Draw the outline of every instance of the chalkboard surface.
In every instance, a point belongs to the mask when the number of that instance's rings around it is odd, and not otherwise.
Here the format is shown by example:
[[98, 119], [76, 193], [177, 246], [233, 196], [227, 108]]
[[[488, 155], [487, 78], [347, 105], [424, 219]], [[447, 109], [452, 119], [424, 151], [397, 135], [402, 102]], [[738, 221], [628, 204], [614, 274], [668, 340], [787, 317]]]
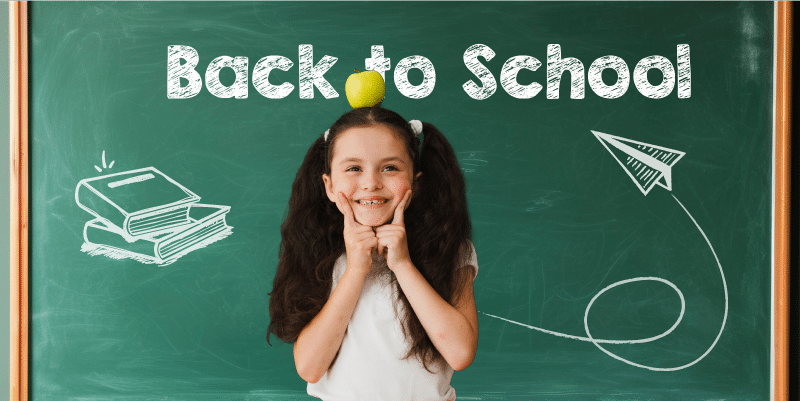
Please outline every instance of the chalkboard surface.
[[[773, 64], [773, 5], [769, 3], [342, 3], [65, 3], [33, 2], [30, 13], [30, 399], [252, 400], [305, 398], [305, 384], [295, 372], [290, 345], [265, 343], [269, 298], [291, 183], [309, 145], [349, 108], [344, 91], [345, 79], [381, 46], [389, 65], [385, 107], [437, 126], [451, 141], [464, 171], [480, 271], [474, 285], [480, 323], [478, 357], [469, 368], [454, 375], [452, 385], [463, 399], [768, 399], [770, 392], [770, 320]], [[206, 76], [213, 59], [247, 57], [245, 98], [220, 98]], [[175, 78], [168, 67], [170, 45], [195, 50], [200, 85], [192, 96], [169, 98], [171, 78], [190, 88], [192, 74]], [[270, 71], [268, 83], [294, 86], [284, 98], [268, 98], [257, 86], [256, 63], [266, 56], [284, 56], [293, 66]], [[488, 89], [465, 64], [465, 52], [476, 44], [495, 54], [473, 58], [494, 76], [496, 91], [481, 101], [471, 97], [465, 83]], [[435, 85], [417, 99], [402, 88], [432, 85], [420, 68], [410, 68], [405, 85], [397, 83], [397, 65], [410, 56], [423, 56], [435, 69]], [[582, 64], [582, 72], [564, 72], [558, 90], [547, 89], [549, 45]], [[313, 65], [339, 97], [317, 82], [308, 93], [302, 67], [303, 45], [311, 45]], [[627, 76], [611, 67], [592, 71], [595, 60], [612, 55], [623, 61]], [[220, 69], [218, 90], [238, 85], [233, 67]], [[501, 80], [504, 62], [524, 64], [512, 81]], [[337, 59], [326, 71], [319, 65], [326, 55]], [[570, 83], [584, 90], [583, 97], [571, 93]], [[136, 193], [146, 182], [151, 192]]]

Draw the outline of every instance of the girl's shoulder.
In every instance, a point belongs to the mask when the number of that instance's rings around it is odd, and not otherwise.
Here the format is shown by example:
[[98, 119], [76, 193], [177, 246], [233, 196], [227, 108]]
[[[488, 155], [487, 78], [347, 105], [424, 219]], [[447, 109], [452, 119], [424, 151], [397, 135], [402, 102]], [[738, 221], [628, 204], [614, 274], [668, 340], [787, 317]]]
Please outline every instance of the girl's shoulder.
[[464, 263], [459, 267], [466, 268], [470, 267], [474, 269], [474, 273], [473, 280], [477, 276], [478, 270], [478, 266], [476, 250], [471, 240], [467, 240], [464, 246], [464, 259], [463, 257]]

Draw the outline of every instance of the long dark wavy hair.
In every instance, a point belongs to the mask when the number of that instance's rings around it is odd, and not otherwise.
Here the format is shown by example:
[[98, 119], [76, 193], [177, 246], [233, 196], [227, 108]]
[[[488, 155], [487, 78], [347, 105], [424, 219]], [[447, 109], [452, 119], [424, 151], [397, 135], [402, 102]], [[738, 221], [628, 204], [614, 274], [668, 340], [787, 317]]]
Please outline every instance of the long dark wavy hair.
[[[471, 237], [471, 226], [467, 206], [464, 180], [453, 149], [441, 132], [429, 123], [423, 123], [423, 131], [419, 138], [415, 136], [408, 122], [395, 112], [376, 106], [356, 109], [343, 115], [330, 127], [327, 140], [321, 134], [308, 151], [293, 183], [287, 216], [281, 227], [282, 238], [277, 269], [269, 304], [270, 320], [267, 336], [267, 343], [271, 334], [288, 343], [295, 343], [302, 329], [320, 312], [331, 291], [334, 262], [346, 251], [343, 233], [343, 215], [326, 196], [322, 175], [331, 173], [331, 160], [338, 135], [349, 128], [382, 125], [390, 127], [403, 142], [413, 164], [414, 174], [423, 173], [413, 184], [413, 200], [404, 213], [409, 253], [413, 264], [441, 297], [453, 305], [457, 304], [458, 289], [474, 277], [457, 268], [466, 264], [468, 241]], [[441, 358], [393, 275], [397, 304], [403, 304], [405, 313], [399, 314], [404, 334], [412, 346], [405, 358], [417, 356], [427, 370], [430, 363]]]

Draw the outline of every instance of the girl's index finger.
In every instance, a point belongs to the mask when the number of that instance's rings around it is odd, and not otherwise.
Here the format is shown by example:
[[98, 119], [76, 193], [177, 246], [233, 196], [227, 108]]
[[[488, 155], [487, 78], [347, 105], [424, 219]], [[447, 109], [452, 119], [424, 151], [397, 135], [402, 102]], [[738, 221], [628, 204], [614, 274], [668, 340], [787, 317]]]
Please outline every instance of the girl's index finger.
[[354, 214], [351, 207], [343, 193], [337, 193], [337, 200], [336, 204], [344, 216], [344, 222], [345, 228], [351, 228], [356, 227], [359, 225], [356, 221], [355, 223]]
[[404, 212], [409, 200], [411, 194], [411, 190], [408, 190], [401, 201], [396, 207], [392, 224], [404, 225]]

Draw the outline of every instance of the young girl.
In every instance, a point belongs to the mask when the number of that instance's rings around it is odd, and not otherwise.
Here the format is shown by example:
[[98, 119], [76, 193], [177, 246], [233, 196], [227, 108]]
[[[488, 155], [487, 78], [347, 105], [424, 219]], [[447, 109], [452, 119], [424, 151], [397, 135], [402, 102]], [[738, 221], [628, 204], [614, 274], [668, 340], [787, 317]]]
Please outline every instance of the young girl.
[[452, 148], [442, 134], [431, 124], [405, 120], [395, 112], [378, 107], [356, 109], [343, 115], [309, 149], [293, 183], [287, 218], [281, 228], [281, 249], [269, 307], [271, 319], [268, 333], [292, 344], [297, 372], [308, 384], [308, 394], [326, 400], [455, 400], [455, 390], [449, 385], [454, 370], [462, 370], [472, 362], [477, 349], [478, 325], [472, 282], [478, 271], [466, 201], [464, 180]]

